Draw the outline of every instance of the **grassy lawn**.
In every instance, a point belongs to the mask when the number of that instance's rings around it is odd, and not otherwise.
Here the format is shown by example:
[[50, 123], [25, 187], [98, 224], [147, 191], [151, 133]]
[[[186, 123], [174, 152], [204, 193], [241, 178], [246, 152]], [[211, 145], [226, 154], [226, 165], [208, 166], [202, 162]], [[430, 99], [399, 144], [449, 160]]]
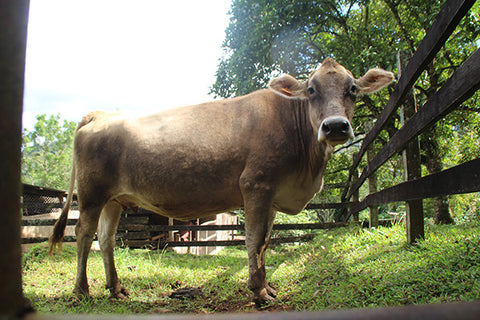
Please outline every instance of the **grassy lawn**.
[[[426, 239], [415, 246], [406, 245], [405, 227], [398, 225], [391, 228], [363, 229], [356, 227], [343, 228], [321, 232], [312, 242], [300, 245], [285, 245], [273, 247], [267, 250], [267, 280], [280, 291], [276, 303], [266, 306], [265, 310], [314, 310], [384, 306], [480, 300], [480, 222], [453, 226], [426, 226]], [[76, 271], [76, 248], [65, 244], [61, 253], [48, 257], [45, 244], [34, 246], [24, 257], [23, 268], [24, 291], [38, 312], [71, 313], [150, 313], [183, 312], [206, 313], [217, 312], [258, 311], [250, 302], [251, 296], [246, 284], [248, 274], [246, 250], [242, 247], [225, 249], [215, 256], [179, 255], [169, 251], [159, 251], [116, 249], [115, 253], [118, 273], [123, 285], [130, 291], [130, 299], [121, 301], [109, 299], [109, 292], [104, 289], [105, 281], [102, 258], [99, 252], [91, 252], [88, 266], [91, 299], [77, 300], [72, 293]], [[190, 299], [181, 300], [168, 297], [172, 292], [183, 287], [199, 288], [202, 294]]]

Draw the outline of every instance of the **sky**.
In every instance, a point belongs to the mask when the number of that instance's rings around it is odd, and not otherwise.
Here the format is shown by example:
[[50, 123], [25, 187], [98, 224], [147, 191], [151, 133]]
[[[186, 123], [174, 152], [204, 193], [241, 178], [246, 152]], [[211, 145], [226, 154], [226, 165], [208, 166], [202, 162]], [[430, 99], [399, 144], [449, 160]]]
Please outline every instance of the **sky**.
[[60, 115], [61, 119], [79, 122], [84, 115], [96, 110], [121, 112], [129, 116], [138, 116], [157, 112], [165, 109], [214, 100], [207, 92], [215, 80], [215, 74], [222, 52], [221, 47], [229, 21], [228, 13], [231, 1], [225, 0], [41, 0], [31, 0], [28, 29], [23, 122], [25, 128], [31, 130], [38, 114]]

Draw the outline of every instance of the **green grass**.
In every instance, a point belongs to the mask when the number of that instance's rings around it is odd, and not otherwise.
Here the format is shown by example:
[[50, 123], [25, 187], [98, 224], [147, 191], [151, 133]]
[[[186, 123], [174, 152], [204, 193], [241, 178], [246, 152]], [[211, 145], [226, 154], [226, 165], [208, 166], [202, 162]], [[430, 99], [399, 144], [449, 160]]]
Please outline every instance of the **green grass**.
[[[457, 226], [427, 226], [426, 239], [413, 246], [406, 244], [405, 227], [398, 225], [391, 228], [363, 229], [354, 227], [324, 231], [308, 244], [278, 246], [267, 250], [267, 280], [279, 289], [278, 301], [265, 308], [269, 310], [313, 310], [384, 306], [480, 300], [480, 223], [471, 223]], [[227, 248], [216, 256], [179, 255], [169, 251], [157, 251], [116, 249], [115, 253], [118, 272], [123, 285], [131, 292], [130, 298], [125, 301], [112, 300], [104, 288], [105, 280], [100, 252], [91, 252], [88, 268], [91, 299], [77, 300], [72, 293], [76, 269], [75, 247], [64, 245], [63, 253], [47, 257], [45, 245], [37, 245], [24, 256], [24, 293], [39, 312], [71, 313], [139, 313], [194, 312], [206, 313], [232, 311], [256, 311], [255, 307], [250, 303], [251, 295], [247, 288], [247, 256], [244, 248]], [[178, 287], [196, 287], [202, 290], [204, 296], [189, 300], [178, 300], [167, 297]]]

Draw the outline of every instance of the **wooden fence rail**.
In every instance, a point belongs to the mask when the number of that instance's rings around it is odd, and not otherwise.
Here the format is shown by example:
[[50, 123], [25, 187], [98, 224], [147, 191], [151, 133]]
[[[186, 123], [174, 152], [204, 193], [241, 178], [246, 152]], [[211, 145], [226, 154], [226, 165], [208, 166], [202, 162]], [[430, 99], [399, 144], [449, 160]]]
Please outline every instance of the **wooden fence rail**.
[[[410, 141], [415, 138], [430, 126], [456, 108], [463, 102], [474, 94], [480, 87], [480, 49], [476, 50], [454, 73], [444, 84], [402, 127], [367, 164], [358, 179], [356, 174], [360, 162], [369, 147], [375, 140], [381, 131], [396, 112], [420, 75], [432, 61], [453, 31], [475, 2], [474, 0], [447, 0], [408, 64], [403, 71], [396, 87], [383, 111], [378, 118], [373, 127], [366, 135], [349, 171], [349, 175], [341, 199], [342, 204], [349, 204], [350, 210], [343, 210], [341, 215], [337, 216], [337, 221], [347, 221], [350, 216], [368, 207], [391, 202], [407, 201], [407, 207], [411, 204], [409, 201], [438, 196], [480, 191], [480, 159], [473, 160], [441, 172], [420, 178], [416, 177], [411, 180], [366, 196], [362, 201], [350, 201], [365, 181], [393, 155], [402, 151]], [[423, 210], [421, 205], [407, 211], [407, 236], [409, 241], [413, 242], [423, 235]], [[416, 227], [408, 226], [416, 223], [422, 225]]]
[[[126, 244], [131, 244], [137, 246], [160, 244], [159, 247], [170, 246], [168, 247], [181, 246], [221, 246], [244, 245], [244, 240], [226, 240], [204, 241], [156, 241], [141, 239], [127, 239], [128, 232], [149, 232], [196, 231], [244, 231], [244, 225], [150, 225], [126, 224], [121, 226], [121, 229], [128, 231], [123, 234], [117, 232], [116, 239], [122, 241]], [[273, 226], [273, 230], [311, 230], [330, 229], [340, 227], [345, 227], [349, 223], [335, 223], [318, 223], [296, 224], [277, 224]], [[272, 238], [271, 243], [288, 243], [310, 240], [316, 234], [307, 234], [308, 235]], [[39, 219], [37, 220], [22, 220], [22, 226], [53, 226], [55, 219]], [[22, 239], [22, 244], [36, 243], [48, 241], [48, 237], [32, 237]], [[75, 242], [77, 237], [71, 236], [64, 236], [64, 242]], [[66, 225], [75, 225], [78, 219], [69, 219]]]
[[[116, 236], [117, 244], [136, 248], [140, 247], [161, 248], [166, 246], [173, 247], [194, 247], [244, 245], [244, 240], [235, 239], [229, 240], [218, 240], [208, 239], [210, 235], [205, 239], [189, 239], [192, 241], [165, 241], [174, 239], [168, 236], [175, 232], [244, 231], [244, 225], [211, 225], [177, 225], [159, 224], [155, 219], [151, 219], [155, 214], [141, 209], [139, 213], [128, 213], [122, 214]], [[57, 219], [47, 218], [43, 215], [36, 219], [38, 214], [57, 212], [64, 204], [66, 191], [23, 184], [23, 212], [26, 218], [21, 221], [21, 227], [52, 227]], [[308, 224], [282, 224], [274, 226], [274, 230], [307, 230], [326, 229], [345, 226], [345, 223], [312, 223]], [[313, 203], [306, 207], [311, 210], [341, 209], [349, 207], [350, 203]], [[314, 235], [304, 235], [292, 237], [280, 237], [272, 239], [272, 243], [289, 243], [310, 240]], [[42, 228], [41, 235], [22, 237], [22, 244], [28, 244], [48, 241], [47, 231]], [[326, 184], [326, 189], [342, 188], [346, 186], [343, 182], [333, 184]], [[76, 242], [75, 236], [69, 235], [64, 237], [64, 242]], [[71, 218], [67, 220], [67, 226], [75, 225], [79, 219]]]
[[468, 60], [466, 60], [446, 82], [438, 92], [429, 100], [425, 104], [418, 112], [414, 114], [408, 122], [396, 133], [368, 164], [356, 182], [353, 183], [346, 198], [349, 199], [354, 192], [363, 184], [368, 177], [392, 156], [402, 149], [408, 142], [455, 108], [471, 96], [480, 88], [480, 49], [477, 49]]
[[414, 180], [401, 183], [397, 185], [367, 196], [361, 202], [353, 203], [351, 207], [351, 212], [357, 212], [367, 208], [369, 206], [392, 202], [406, 201], [448, 195], [476, 192], [480, 191], [480, 159], [476, 159], [443, 171]]

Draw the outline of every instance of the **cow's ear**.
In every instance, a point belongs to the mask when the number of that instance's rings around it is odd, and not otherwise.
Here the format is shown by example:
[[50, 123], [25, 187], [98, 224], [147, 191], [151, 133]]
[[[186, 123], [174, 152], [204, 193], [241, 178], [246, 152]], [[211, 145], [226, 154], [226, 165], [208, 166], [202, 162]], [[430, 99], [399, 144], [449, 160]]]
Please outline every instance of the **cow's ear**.
[[283, 96], [287, 98], [293, 99], [297, 99], [299, 98], [303, 99], [307, 97], [306, 92], [305, 84], [299, 81], [293, 77], [289, 75], [282, 75], [281, 77], [275, 78], [270, 81], [269, 86], [274, 92]]
[[393, 73], [382, 69], [375, 68], [369, 70], [364, 76], [359, 79], [355, 81], [360, 93], [372, 93], [377, 91], [383, 88], [395, 80], [395, 77]]

